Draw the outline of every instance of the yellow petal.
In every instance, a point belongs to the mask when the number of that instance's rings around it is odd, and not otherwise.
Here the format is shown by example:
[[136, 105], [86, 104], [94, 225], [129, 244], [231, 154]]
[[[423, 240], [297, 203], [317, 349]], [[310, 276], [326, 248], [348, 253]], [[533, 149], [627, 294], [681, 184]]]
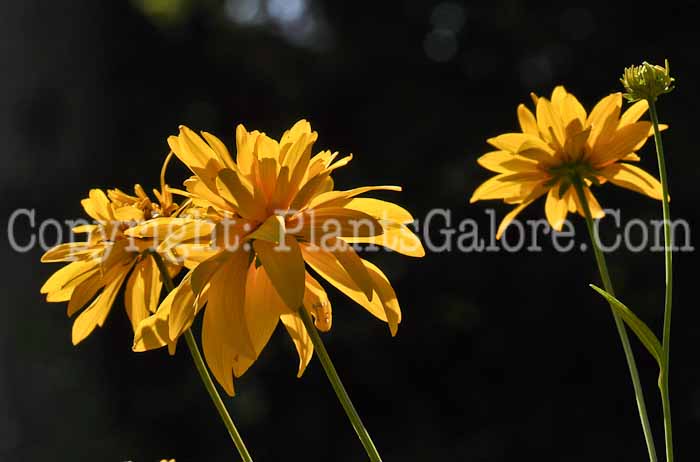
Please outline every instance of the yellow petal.
[[285, 231], [285, 223], [284, 218], [278, 215], [272, 215], [265, 220], [256, 230], [246, 236], [244, 240], [258, 239], [272, 243], [277, 244], [284, 241]]
[[57, 271], [52, 275], [49, 278], [40, 289], [40, 293], [45, 294], [58, 291], [69, 287], [73, 287], [87, 279], [93, 273], [99, 270], [99, 260], [95, 259], [93, 260], [72, 262]]
[[97, 249], [88, 242], [74, 242], [68, 243], [60, 244], [48, 250], [41, 258], [41, 262], [60, 262], [81, 260], [85, 260], [93, 255]]
[[89, 193], [89, 197], [80, 201], [87, 214], [97, 221], [104, 222], [114, 220], [114, 217], [111, 203], [104, 192], [99, 189], [92, 189]]
[[249, 133], [242, 124], [239, 124], [236, 129], [237, 162], [237, 166], [244, 175], [249, 175], [251, 172], [254, 159], [253, 154], [253, 149], [260, 133], [256, 131]]
[[564, 126], [562, 122], [562, 117], [559, 113], [546, 98], [539, 98], [536, 109], [536, 116], [540, 133], [545, 140], [555, 143], [558, 146], [564, 146], [565, 136]]
[[160, 307], [156, 313], [146, 318], [138, 324], [135, 330], [134, 342], [131, 349], [136, 352], [142, 352], [160, 348], [167, 345], [169, 348], [176, 343], [170, 340], [168, 334], [168, 318], [170, 314], [170, 306], [166, 305]]
[[359, 304], [377, 318], [388, 323], [388, 319], [381, 298], [375, 293], [370, 301], [332, 254], [317, 246], [313, 246], [308, 244], [301, 244], [303, 258], [315, 272], [354, 301]]
[[358, 256], [353, 247], [343, 240], [339, 239], [331, 239], [326, 242], [325, 249], [334, 255], [339, 263], [353, 280], [357, 286], [365, 295], [370, 302], [373, 297], [373, 283], [368, 272], [362, 262], [362, 259]]
[[532, 113], [524, 104], [520, 104], [517, 109], [517, 112], [520, 126], [523, 133], [538, 136], [538, 130], [537, 123], [535, 117]]
[[130, 267], [126, 266], [120, 274], [107, 283], [102, 293], [75, 319], [72, 329], [72, 344], [76, 345], [86, 338], [98, 326], [102, 326], [118, 293], [120, 287], [129, 271]]
[[373, 282], [375, 290], [382, 304], [383, 308], [392, 337], [396, 335], [399, 323], [401, 322], [401, 313], [399, 304], [394, 290], [389, 281], [381, 270], [369, 261], [363, 260], [363, 263], [367, 269]]
[[144, 217], [144, 212], [140, 209], [136, 207], [132, 206], [125, 206], [114, 209], [114, 215], [116, 220], [126, 222], [139, 222], [143, 221]]
[[507, 151], [493, 151], [481, 156], [477, 161], [481, 166], [487, 169], [498, 173], [531, 171], [534, 172], [538, 170], [538, 164], [535, 160], [517, 155], [514, 154]]
[[141, 260], [135, 267], [127, 282], [124, 299], [127, 314], [135, 331], [140, 322], [154, 312], [158, 306], [161, 291], [163, 283], [160, 273], [153, 258], [148, 257]]
[[325, 239], [337, 237], [366, 237], [379, 235], [383, 232], [383, 228], [377, 219], [363, 212], [340, 207], [324, 207], [308, 210], [294, 219], [289, 221], [288, 230], [301, 229], [296, 234], [311, 242], [320, 243]]
[[305, 291], [303, 305], [313, 317], [315, 326], [320, 332], [326, 332], [330, 330], [332, 325], [332, 310], [331, 303], [323, 287], [306, 271]]
[[558, 197], [556, 190], [559, 188], [553, 187], [548, 191], [545, 207], [545, 213], [548, 221], [554, 230], [561, 231], [563, 225], [565, 221], [568, 210], [567, 201], [563, 198]]
[[201, 134], [218, 157], [227, 168], [234, 168], [234, 164], [230, 154], [227, 148], [223, 142], [217, 137], [207, 132], [203, 131]]
[[284, 325], [294, 344], [299, 357], [299, 365], [297, 377], [301, 377], [305, 369], [313, 356], [313, 344], [300, 316], [297, 312], [280, 315], [280, 320]]
[[[232, 207], [232, 203], [227, 202], [227, 201], [217, 187], [217, 181], [215, 180], [213, 189], [203, 181], [196, 177], [192, 177], [184, 181], [184, 185], [191, 196], [190, 198], [195, 205], [201, 207], [207, 207], [212, 206], [220, 210], [230, 211]], [[236, 208], [238, 203], [234, 204]]]
[[91, 272], [89, 277], [85, 278], [80, 284], [75, 286], [72, 292], [67, 309], [67, 316], [71, 317], [78, 311], [84, 307], [95, 295], [98, 291], [104, 287], [105, 283], [114, 278], [115, 276], [113, 272], [103, 276], [99, 271], [96, 270]]
[[327, 174], [314, 177], [304, 184], [291, 201], [290, 208], [293, 211], [298, 211], [308, 206], [309, 202], [310, 201], [319, 194], [323, 192], [321, 189], [325, 182], [330, 179]]
[[489, 179], [477, 188], [470, 199], [470, 204], [479, 200], [517, 198], [527, 196], [533, 185], [549, 178], [541, 173], [534, 173], [526, 172], [524, 173], [508, 173], [500, 174]]
[[244, 177], [234, 170], [224, 169], [219, 172], [217, 179], [237, 202], [237, 210], [242, 217], [253, 220], [263, 221], [266, 215], [265, 204], [260, 202], [260, 198], [254, 197], [254, 192], [251, 184]]
[[[606, 214], [595, 197], [589, 187], [585, 187], [584, 192], [591, 214], [592, 218], [597, 219], [601, 218]], [[585, 217], [585, 212], [577, 194], [571, 194], [575, 204], [575, 210], [571, 211], [577, 211], [581, 216]]]
[[330, 191], [318, 195], [311, 200], [308, 206], [310, 209], [322, 207], [335, 207], [339, 204], [342, 204], [347, 200], [367, 192], [379, 190], [396, 191], [400, 191], [403, 189], [398, 186], [368, 186], [342, 191]]
[[535, 134], [517, 133], [507, 133], [488, 139], [487, 142], [498, 149], [514, 153], [518, 152], [521, 146], [526, 142], [531, 142], [534, 140], [540, 141], [539, 137]]
[[497, 230], [496, 238], [500, 239], [508, 225], [512, 222], [519, 213], [525, 208], [548, 191], [548, 188], [540, 184], [534, 188], [530, 194], [523, 201], [523, 202], [509, 212], [502, 220]]
[[[244, 306], [245, 320], [256, 355], [260, 354], [267, 343], [277, 325], [280, 315], [291, 311], [282, 300], [275, 289], [263, 266], [256, 267], [255, 262], [251, 262], [247, 275]], [[236, 376], [241, 376], [246, 370], [234, 370]]]
[[232, 374], [235, 362], [244, 356], [250, 359], [256, 359], [255, 350], [248, 331], [244, 311], [245, 292], [248, 263], [248, 254], [240, 252], [232, 254], [229, 257], [212, 278], [208, 294], [208, 299], [204, 315], [202, 333], [202, 342], [205, 356], [210, 369], [217, 380], [229, 394], [233, 394], [233, 383]]
[[640, 100], [633, 104], [624, 112], [620, 118], [618, 128], [622, 128], [624, 126], [638, 121], [641, 117], [648, 109], [648, 102], [645, 100]]
[[602, 170], [601, 174], [611, 182], [619, 186], [641, 193], [658, 200], [662, 199], [662, 191], [661, 184], [655, 178], [645, 171], [633, 165], [621, 163], [617, 163], [609, 166]]
[[622, 100], [620, 92], [606, 96], [598, 102], [589, 115], [585, 126], [591, 126], [591, 131], [589, 139], [589, 145], [594, 147], [598, 140], [605, 141], [606, 136], [613, 133], [618, 125]]
[[158, 217], [146, 221], [130, 228], [126, 229], [123, 233], [125, 236], [143, 238], [154, 238], [160, 240], [165, 239], [165, 237], [186, 224], [194, 220], [187, 218], [164, 217]]
[[396, 222], [380, 221], [384, 231], [381, 235], [368, 237], [343, 237], [342, 240], [351, 243], [370, 244], [382, 246], [406, 256], [417, 257], [421, 257], [425, 256], [425, 251], [420, 240], [413, 231], [404, 225]]
[[267, 241], [257, 240], [253, 242], [254, 249], [273, 285], [282, 299], [291, 310], [296, 310], [301, 306], [304, 293], [304, 261], [295, 237], [286, 235], [284, 246], [277, 245]]
[[598, 168], [623, 157], [630, 153], [647, 139], [651, 126], [650, 122], [637, 122], [632, 124], [626, 125], [609, 137], [607, 143], [597, 143], [590, 157], [590, 160], [594, 167]]
[[351, 198], [342, 206], [345, 208], [358, 211], [363, 212], [379, 220], [387, 220], [404, 224], [413, 222], [413, 218], [408, 211], [394, 203], [372, 198]]

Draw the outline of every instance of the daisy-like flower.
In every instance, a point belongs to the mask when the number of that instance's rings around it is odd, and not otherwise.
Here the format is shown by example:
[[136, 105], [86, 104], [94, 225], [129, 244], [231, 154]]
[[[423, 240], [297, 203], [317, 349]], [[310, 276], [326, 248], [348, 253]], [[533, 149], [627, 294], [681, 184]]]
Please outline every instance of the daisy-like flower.
[[[88, 198], [82, 200], [83, 209], [96, 223], [74, 227], [74, 233], [89, 233], [86, 241], [61, 244], [47, 251], [41, 258], [41, 262], [71, 262], [50, 276], [41, 289], [49, 302], [68, 302], [67, 313], [69, 317], [82, 310], [75, 320], [72, 329], [72, 343], [76, 345], [90, 335], [96, 327], [103, 325], [122, 285], [126, 279], [124, 302], [127, 314], [135, 331], [141, 321], [151, 315], [158, 306], [163, 281], [156, 265], [143, 252], [154, 247], [154, 240], [129, 237], [127, 231], [137, 223], [160, 216], [169, 217], [177, 208], [166, 185], [162, 183], [160, 191], [153, 190], [159, 202], [152, 202], [139, 184], [135, 186], [134, 197], [115, 188], [106, 192], [99, 189], [91, 189]], [[180, 268], [169, 264], [169, 270], [174, 276]]]
[[[337, 155], [327, 151], [311, 156], [317, 136], [306, 120], [300, 120], [277, 141], [258, 131], [249, 132], [240, 124], [236, 131], [236, 162], [219, 138], [205, 132], [201, 137], [186, 127], [180, 127], [180, 134], [167, 140], [173, 152], [196, 175], [185, 182], [187, 192], [180, 192], [188, 197], [194, 206], [207, 211], [209, 217], [217, 222], [211, 240], [209, 256], [186, 275], [180, 284], [162, 303], [156, 314], [143, 322], [135, 340], [134, 349], [140, 351], [170, 345], [190, 327], [195, 316], [205, 305], [202, 332], [202, 345], [209, 368], [228, 394], [234, 395], [233, 376], [240, 377], [257, 359], [279, 321], [285, 326], [295, 345], [300, 358], [298, 374], [302, 374], [312, 355], [313, 348], [298, 311], [305, 308], [312, 315], [319, 330], [326, 331], [331, 328], [331, 305], [325, 291], [306, 266], [387, 324], [394, 336], [402, 316], [392, 285], [379, 268], [358, 256], [351, 243], [378, 244], [406, 255], [419, 257], [425, 255], [421, 243], [407, 226], [413, 219], [406, 210], [390, 202], [357, 196], [375, 190], [401, 191], [397, 186], [371, 186], [342, 191], [335, 191], [331, 173], [351, 161], [351, 155], [337, 160]], [[180, 240], [201, 238], [202, 232], [194, 226]], [[189, 248], [180, 246], [176, 251], [187, 255]]]
[[498, 150], [486, 154], [478, 159], [479, 164], [497, 174], [478, 187], [469, 202], [490, 199], [501, 199], [506, 203], [517, 206], [503, 218], [497, 232], [498, 239], [519, 212], [546, 193], [545, 212], [548, 221], [554, 230], [561, 230], [568, 212], [584, 213], [573, 186], [574, 182], [580, 182], [594, 218], [601, 218], [605, 214], [590, 190], [590, 185], [600, 185], [607, 182], [641, 193], [658, 200], [662, 198], [661, 185], [655, 178], [632, 163], [640, 160], [636, 153], [653, 133], [650, 122], [637, 120], [649, 109], [647, 101], [638, 101], [621, 114], [622, 96], [620, 92], [604, 97], [588, 115], [575, 96], [559, 85], [552, 93], [551, 100], [533, 95], [536, 110], [534, 114], [521, 103], [517, 111], [521, 132], [502, 134], [487, 141]]

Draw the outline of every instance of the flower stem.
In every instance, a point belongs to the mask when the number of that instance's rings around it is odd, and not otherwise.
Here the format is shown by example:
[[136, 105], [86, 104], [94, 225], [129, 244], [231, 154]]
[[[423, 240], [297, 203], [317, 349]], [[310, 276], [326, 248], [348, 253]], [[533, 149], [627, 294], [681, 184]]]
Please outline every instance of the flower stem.
[[[246, 447], [213, 382], [197, 345], [197, 343], [190, 328], [184, 334], [185, 339], [201, 379], [229, 434], [243, 461], [246, 462], [254, 462]], [[157, 252], [149, 252], [159, 268], [167, 294], [174, 289], [174, 285], [162, 258]]]
[[[614, 310], [612, 310], [615, 323], [623, 348], [633, 385], [639, 414], [642, 427], [648, 451], [650, 462], [657, 462], [656, 451], [649, 421], [643, 392], [635, 360], [624, 323]], [[604, 255], [599, 245], [599, 239], [586, 196], [581, 178], [577, 178], [573, 183], [580, 202], [583, 208], [587, 227], [591, 241], [600, 275], [605, 289], [609, 294], [614, 296], [614, 291]]]
[[303, 307], [299, 309], [299, 313], [306, 329], [309, 334], [316, 353], [337, 396], [356, 432], [369, 457], [371, 462], [381, 462], [381, 458], [369, 434], [363, 424], [342, 383], [319, 335], [318, 332], [306, 310]]
[[654, 100], [648, 100], [651, 119], [654, 131], [654, 135], [662, 192], [663, 225], [664, 231], [665, 277], [665, 303], [662, 344], [663, 362], [664, 366], [662, 370], [659, 385], [662, 397], [666, 451], [666, 462], [673, 462], [673, 452], [672, 429], [669, 384], [669, 369], [672, 299], [672, 246], [670, 230], [670, 213], [668, 184], [663, 145], [660, 133], [658, 117]]

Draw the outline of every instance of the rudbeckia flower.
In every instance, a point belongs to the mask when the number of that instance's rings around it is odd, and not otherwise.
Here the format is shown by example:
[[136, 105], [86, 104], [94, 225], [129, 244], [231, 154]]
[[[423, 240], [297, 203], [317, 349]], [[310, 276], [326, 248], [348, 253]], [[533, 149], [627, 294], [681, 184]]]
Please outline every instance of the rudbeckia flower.
[[[96, 222], [73, 228], [74, 233], [89, 233], [86, 241], [61, 244], [47, 251], [41, 258], [41, 262], [71, 262], [50, 276], [41, 289], [49, 302], [68, 302], [67, 313], [69, 317], [82, 310], [75, 320], [72, 329], [72, 343], [76, 345], [90, 335], [95, 328], [103, 325], [121, 287], [126, 279], [124, 302], [127, 314], [135, 331], [141, 321], [154, 313], [159, 303], [162, 284], [161, 276], [153, 260], [142, 253], [154, 246], [153, 240], [130, 237], [127, 231], [137, 223], [157, 217], [171, 215], [177, 208], [167, 187], [163, 183], [161, 191], [153, 190], [159, 202], [152, 203], [140, 185], [136, 185], [134, 197], [115, 188], [106, 192], [99, 189], [92, 189], [88, 197], [81, 202], [85, 212]], [[171, 264], [168, 268], [174, 276], [180, 268]]]
[[[170, 345], [190, 327], [196, 314], [203, 308], [202, 345], [209, 368], [228, 394], [234, 395], [233, 376], [240, 377], [257, 359], [280, 320], [295, 344], [299, 357], [298, 376], [302, 374], [312, 355], [313, 347], [297, 310], [307, 309], [319, 330], [326, 331], [331, 327], [331, 305], [325, 291], [312, 272], [327, 281], [389, 326], [392, 335], [396, 334], [401, 314], [394, 289], [380, 269], [358, 256], [352, 243], [379, 244], [402, 254], [419, 257], [425, 255], [420, 241], [406, 225], [414, 220], [408, 212], [394, 203], [358, 196], [374, 190], [401, 191], [397, 186], [371, 186], [339, 191], [334, 189], [331, 173], [351, 161], [351, 155], [336, 160], [337, 154], [325, 151], [312, 156], [312, 149], [317, 136], [306, 120], [300, 120], [277, 141], [258, 131], [249, 132], [240, 124], [236, 131], [236, 162], [219, 138], [204, 132], [201, 137], [186, 127], [180, 127], [180, 134], [167, 139], [172, 151], [195, 175], [185, 182], [187, 191], [179, 191], [216, 221], [210, 247], [216, 250], [184, 276], [181, 283], [163, 302], [155, 315], [145, 320], [136, 336], [134, 350], [139, 351]], [[202, 237], [194, 227], [182, 239]]]
[[632, 163], [640, 160], [636, 153], [653, 133], [650, 122], [637, 120], [649, 109], [646, 101], [638, 101], [621, 114], [622, 98], [621, 92], [604, 97], [588, 115], [575, 96], [559, 85], [552, 93], [551, 100], [533, 95], [536, 110], [534, 114], [521, 103], [517, 110], [521, 133], [505, 133], [487, 141], [497, 149], [478, 158], [478, 164], [498, 174], [478, 187], [469, 202], [490, 199], [499, 199], [516, 206], [502, 221], [497, 232], [498, 239], [510, 222], [526, 207], [541, 196], [546, 195], [545, 212], [549, 224], [556, 230], [561, 230], [568, 212], [577, 212], [583, 215], [583, 210], [571, 182], [580, 180], [594, 219], [605, 215], [589, 186], [608, 182], [641, 193], [658, 200], [662, 199], [661, 186], [656, 179]]

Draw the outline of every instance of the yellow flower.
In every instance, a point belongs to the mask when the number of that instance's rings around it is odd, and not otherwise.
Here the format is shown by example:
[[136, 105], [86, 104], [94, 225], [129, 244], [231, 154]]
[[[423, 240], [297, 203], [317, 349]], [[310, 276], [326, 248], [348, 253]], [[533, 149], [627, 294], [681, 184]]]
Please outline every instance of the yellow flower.
[[576, 98], [559, 85], [552, 93], [551, 101], [546, 98], [533, 96], [536, 108], [535, 115], [521, 103], [517, 111], [522, 133], [505, 133], [487, 141], [498, 150], [486, 154], [478, 159], [479, 164], [497, 174], [478, 187], [469, 202], [488, 199], [502, 199], [505, 203], [518, 205], [502, 220], [497, 232], [498, 239], [519, 212], [535, 200], [546, 194], [545, 213], [548, 221], [554, 229], [561, 230], [568, 212], [577, 212], [583, 215], [583, 209], [572, 186], [573, 181], [581, 181], [594, 218], [601, 218], [605, 214], [589, 188], [592, 184], [599, 185], [609, 181], [614, 184], [661, 200], [661, 185], [656, 179], [643, 170], [629, 163], [640, 160], [636, 153], [653, 133], [650, 122], [637, 120], [649, 109], [646, 100], [634, 104], [621, 115], [622, 94], [615, 93], [603, 98], [588, 115]]
[[[326, 151], [310, 155], [317, 136], [306, 120], [300, 120], [277, 141], [257, 131], [249, 132], [240, 124], [236, 129], [237, 154], [235, 163], [222, 141], [206, 132], [199, 136], [186, 127], [180, 127], [179, 136], [171, 136], [168, 141], [173, 152], [196, 175], [185, 182], [188, 192], [178, 192], [189, 197], [193, 206], [208, 210], [209, 217], [217, 220], [211, 247], [217, 249], [205, 259], [206, 252], [199, 255], [202, 262], [187, 274], [179, 285], [163, 302], [155, 315], [143, 322], [135, 340], [134, 350], [141, 351], [170, 344], [190, 327], [196, 314], [206, 303], [202, 331], [202, 344], [209, 368], [228, 394], [234, 395], [232, 374], [239, 378], [254, 362], [268, 341], [279, 320], [285, 326], [295, 345], [300, 358], [298, 374], [302, 374], [312, 355], [313, 347], [298, 312], [302, 306], [311, 313], [319, 330], [326, 331], [331, 328], [331, 305], [323, 288], [307, 270], [307, 266], [378, 318], [388, 323], [392, 334], [396, 333], [401, 314], [394, 290], [379, 268], [358, 256], [350, 242], [382, 245], [406, 255], [419, 257], [425, 255], [421, 243], [406, 225], [414, 220], [406, 210], [390, 202], [357, 196], [373, 190], [400, 191], [396, 186], [371, 186], [342, 191], [335, 191], [331, 173], [351, 161], [351, 155], [335, 161], [337, 155]], [[196, 237], [202, 232], [193, 228], [182, 240]]]
[[[41, 289], [49, 302], [68, 302], [67, 313], [69, 317], [83, 309], [74, 322], [72, 330], [72, 341], [74, 345], [82, 341], [98, 326], [102, 326], [123, 283], [127, 279], [124, 301], [127, 314], [135, 331], [140, 322], [154, 312], [158, 306], [162, 283], [161, 276], [152, 259], [141, 254], [153, 246], [153, 240], [128, 236], [128, 230], [137, 223], [160, 216], [168, 216], [177, 208], [167, 187], [163, 184], [161, 191], [153, 191], [160, 201], [154, 204], [139, 185], [135, 185], [135, 197], [113, 188], [106, 193], [99, 189], [92, 189], [82, 205], [86, 212], [97, 223], [78, 226], [72, 230], [76, 233], [89, 233], [86, 241], [61, 244], [47, 251], [41, 258], [41, 262], [71, 262], [50, 276]], [[173, 275], [180, 269], [175, 266], [169, 265]]]

